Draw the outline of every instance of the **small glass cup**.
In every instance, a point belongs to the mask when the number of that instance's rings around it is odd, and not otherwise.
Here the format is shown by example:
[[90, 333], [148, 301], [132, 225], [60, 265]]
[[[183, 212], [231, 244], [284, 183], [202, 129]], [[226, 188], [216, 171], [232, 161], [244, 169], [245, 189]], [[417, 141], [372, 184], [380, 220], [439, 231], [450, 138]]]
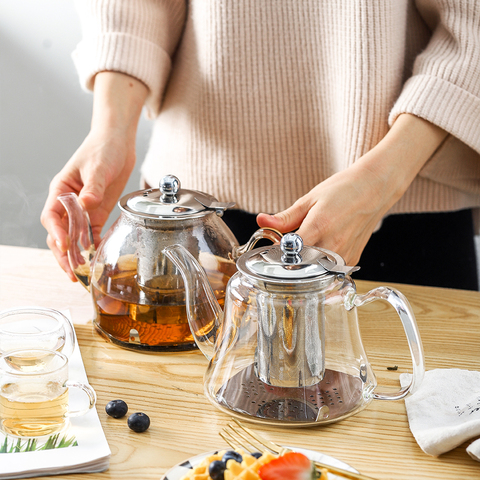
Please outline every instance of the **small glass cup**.
[[[68, 380], [68, 360], [65, 355], [53, 350], [35, 349], [26, 349], [13, 351], [0, 356], [0, 428], [5, 434], [17, 437], [41, 437], [58, 433], [68, 426], [69, 418], [86, 414], [96, 404], [96, 394], [91, 386], [73, 380]], [[88, 400], [83, 409], [75, 410], [70, 410], [68, 393], [70, 388], [78, 388], [85, 393]]]
[[4, 310], [0, 312], [0, 354], [15, 350], [28, 348], [60, 351], [68, 357], [73, 352], [75, 345], [75, 332], [71, 321], [64, 315], [60, 312], [52, 309], [40, 307], [22, 307]]

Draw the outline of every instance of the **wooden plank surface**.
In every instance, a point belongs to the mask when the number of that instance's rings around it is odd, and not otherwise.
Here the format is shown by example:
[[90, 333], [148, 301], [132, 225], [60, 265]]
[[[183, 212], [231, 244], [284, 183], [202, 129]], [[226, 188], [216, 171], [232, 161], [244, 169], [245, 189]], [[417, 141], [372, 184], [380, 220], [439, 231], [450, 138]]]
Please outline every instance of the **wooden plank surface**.
[[[91, 324], [93, 310], [89, 294], [78, 284], [71, 283], [47, 250], [0, 246], [0, 308], [33, 305], [70, 310], [76, 329], [88, 377], [98, 396], [97, 409], [112, 452], [110, 470], [99, 474], [89, 474], [90, 479], [159, 479], [170, 467], [194, 455], [226, 446], [218, 433], [230, 418], [211, 405], [203, 394], [202, 375], [208, 363], [199, 352], [172, 354], [148, 354], [126, 351], [110, 344], [96, 333]], [[341, 422], [324, 427], [302, 428], [283, 428], [255, 425], [254, 429], [279, 443], [313, 449], [345, 461], [364, 473], [380, 479], [449, 479], [476, 480], [480, 479], [480, 463], [471, 459], [465, 450], [469, 442], [437, 458], [431, 457], [421, 451], [410, 432], [403, 401], [373, 401], [364, 411]], [[396, 285], [408, 297], [415, 313], [424, 345], [427, 369], [442, 368], [456, 368], [480, 370], [480, 293], [446, 289]], [[410, 355], [401, 324], [393, 310], [383, 302], [375, 302], [359, 310], [360, 323], [363, 341], [380, 386], [387, 388], [398, 388], [398, 373], [411, 372]], [[138, 435], [127, 428], [126, 419], [112, 419], [103, 412], [107, 401], [121, 398], [129, 404], [130, 412], [143, 411], [151, 417], [151, 426], [147, 432]], [[359, 292], [365, 292], [379, 284], [359, 281], [357, 285]], [[55, 478], [84, 479], [85, 475], [69, 475]], [[397, 371], [386, 370], [393, 365], [399, 366]]]

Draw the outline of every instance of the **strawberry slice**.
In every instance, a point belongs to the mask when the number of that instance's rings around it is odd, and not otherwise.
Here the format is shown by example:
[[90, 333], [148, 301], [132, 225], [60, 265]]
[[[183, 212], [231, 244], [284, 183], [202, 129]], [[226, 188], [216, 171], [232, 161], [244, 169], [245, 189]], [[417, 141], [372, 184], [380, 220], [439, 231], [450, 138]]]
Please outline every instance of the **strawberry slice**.
[[258, 474], [262, 480], [311, 480], [319, 478], [320, 474], [315, 468], [313, 463], [304, 454], [296, 452], [288, 452], [282, 456], [271, 461], [265, 464], [259, 469]]

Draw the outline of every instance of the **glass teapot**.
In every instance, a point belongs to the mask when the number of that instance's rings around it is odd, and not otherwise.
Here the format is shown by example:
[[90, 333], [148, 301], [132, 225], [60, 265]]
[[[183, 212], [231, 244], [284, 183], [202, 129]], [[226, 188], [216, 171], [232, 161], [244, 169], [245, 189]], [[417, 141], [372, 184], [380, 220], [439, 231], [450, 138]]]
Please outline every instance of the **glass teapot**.
[[[168, 247], [163, 251], [178, 267], [184, 279], [187, 291], [187, 303], [190, 326], [199, 347], [209, 360], [205, 378], [205, 393], [209, 400], [226, 413], [252, 421], [294, 426], [325, 424], [341, 420], [363, 409], [374, 399], [394, 400], [402, 398], [422, 382], [424, 371], [423, 349], [413, 312], [406, 298], [399, 291], [386, 287], [375, 288], [364, 295], [357, 295], [355, 285], [349, 275], [359, 267], [348, 267], [340, 256], [328, 250], [303, 245], [302, 239], [297, 234], [286, 234], [278, 245], [257, 248], [242, 255], [237, 261], [238, 272], [232, 276], [227, 287], [224, 313], [201, 266], [180, 244]], [[411, 384], [392, 394], [378, 393], [376, 379], [368, 360], [360, 336], [356, 307], [378, 299], [386, 300], [395, 308], [403, 324], [413, 361], [413, 374]]]
[[233, 207], [234, 203], [220, 203], [213, 196], [197, 191], [182, 189], [178, 178], [168, 174], [160, 182], [159, 188], [137, 191], [126, 195], [118, 201], [122, 213], [105, 235], [96, 250], [88, 214], [80, 205], [74, 193], [63, 194], [58, 197], [68, 212], [70, 244], [68, 256], [72, 270], [81, 284], [91, 292], [95, 310], [94, 325], [98, 331], [113, 343], [128, 349], [148, 351], [172, 351], [190, 350], [196, 347], [187, 319], [183, 281], [177, 269], [161, 252], [165, 247], [174, 244], [182, 244], [205, 269], [216, 300], [223, 304], [227, 282], [236, 271], [235, 260], [239, 255], [253, 247], [259, 239], [266, 238], [275, 242], [281, 238], [281, 234], [271, 229], [261, 229], [255, 232], [247, 244], [240, 246], [233, 234], [221, 218], [225, 209]]

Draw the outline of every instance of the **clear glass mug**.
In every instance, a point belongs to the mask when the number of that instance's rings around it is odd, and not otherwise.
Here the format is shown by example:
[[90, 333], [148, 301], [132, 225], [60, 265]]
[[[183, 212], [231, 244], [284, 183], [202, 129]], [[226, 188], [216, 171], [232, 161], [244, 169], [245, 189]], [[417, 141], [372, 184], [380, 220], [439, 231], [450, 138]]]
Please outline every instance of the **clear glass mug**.
[[[90, 385], [68, 379], [68, 360], [66, 356], [58, 351], [39, 349], [24, 349], [6, 353], [0, 356], [0, 428], [5, 434], [17, 437], [40, 437], [55, 434], [64, 430], [68, 426], [70, 417], [77, 417], [85, 414], [96, 404], [96, 393]], [[69, 392], [70, 388], [77, 388], [85, 393], [87, 402], [82, 408], [74, 410], [69, 407]]]
[[75, 346], [75, 333], [74, 328], [70, 320], [60, 312], [53, 309], [41, 307], [21, 307], [17, 308], [6, 309], [0, 312], [0, 354], [6, 353], [10, 351], [29, 348], [34, 349], [43, 349], [59, 351], [69, 357], [73, 351]]

